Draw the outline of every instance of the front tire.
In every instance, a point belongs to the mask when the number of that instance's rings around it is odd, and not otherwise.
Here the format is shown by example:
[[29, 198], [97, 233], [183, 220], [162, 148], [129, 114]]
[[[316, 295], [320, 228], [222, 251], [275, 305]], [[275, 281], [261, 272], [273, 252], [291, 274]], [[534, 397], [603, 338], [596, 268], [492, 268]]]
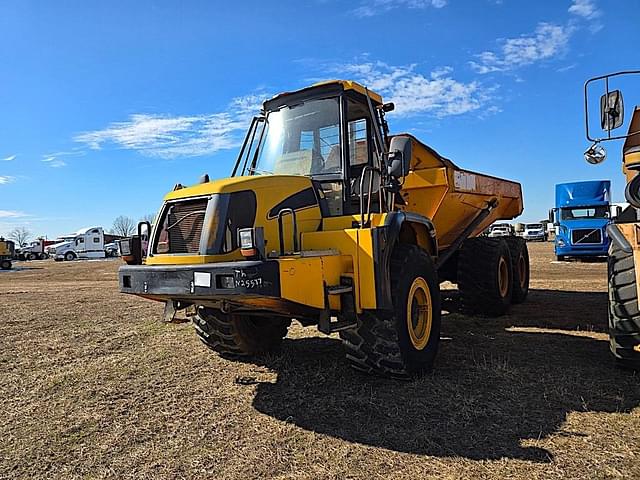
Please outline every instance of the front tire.
[[12, 264], [10, 260], [5, 260], [7, 259], [0, 261], [0, 268], [3, 270], [9, 270], [12, 268]]
[[65, 252], [64, 259], [66, 261], [73, 261], [76, 257], [76, 255], [72, 252], [67, 252], [66, 254]]
[[229, 356], [241, 357], [262, 354], [278, 349], [287, 333], [292, 320], [279, 317], [267, 317], [231, 314], [226, 314], [218, 310], [203, 307], [199, 307], [196, 316], [193, 321], [196, 333], [202, 342], [210, 348], [219, 353]]
[[627, 368], [640, 369], [640, 350], [636, 350], [640, 345], [640, 311], [638, 305], [637, 283], [633, 253], [626, 253], [613, 242], [610, 246], [608, 261], [609, 324], [610, 346], [611, 351], [619, 365]]
[[391, 257], [390, 274], [392, 288], [393, 310], [389, 312], [381, 311], [366, 311], [358, 317], [358, 327], [340, 332], [346, 352], [346, 358], [355, 369], [365, 372], [396, 378], [407, 379], [429, 371], [433, 368], [439, 342], [441, 317], [440, 294], [436, 270], [432, 260], [427, 252], [414, 245], [398, 244]]
[[476, 237], [465, 240], [460, 251], [458, 261], [458, 286], [462, 308], [468, 313], [493, 317], [505, 314], [511, 304], [513, 288], [511, 258], [509, 247], [504, 239]]

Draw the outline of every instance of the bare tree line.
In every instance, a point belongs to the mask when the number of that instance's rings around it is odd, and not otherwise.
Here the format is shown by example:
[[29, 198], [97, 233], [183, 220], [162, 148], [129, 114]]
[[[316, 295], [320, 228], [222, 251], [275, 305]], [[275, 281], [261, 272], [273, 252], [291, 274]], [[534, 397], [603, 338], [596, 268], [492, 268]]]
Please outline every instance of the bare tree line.
[[[114, 221], [110, 231], [111, 234], [127, 237], [136, 233], [137, 223], [134, 219], [128, 216], [120, 215]], [[7, 238], [13, 241], [18, 246], [28, 243], [34, 236], [33, 232], [25, 227], [16, 227], [7, 234]], [[155, 218], [155, 214], [150, 213], [143, 215], [140, 219], [140, 221], [146, 221], [153, 225]]]

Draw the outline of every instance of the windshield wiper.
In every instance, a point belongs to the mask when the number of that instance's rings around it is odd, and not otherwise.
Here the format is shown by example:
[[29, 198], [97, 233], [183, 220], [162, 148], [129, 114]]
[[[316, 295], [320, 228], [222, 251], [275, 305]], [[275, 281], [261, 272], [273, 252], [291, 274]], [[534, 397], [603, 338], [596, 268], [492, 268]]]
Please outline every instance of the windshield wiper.
[[273, 174], [273, 172], [265, 170], [258, 169], [253, 167], [249, 167], [248, 170], [250, 173], [267, 174]]

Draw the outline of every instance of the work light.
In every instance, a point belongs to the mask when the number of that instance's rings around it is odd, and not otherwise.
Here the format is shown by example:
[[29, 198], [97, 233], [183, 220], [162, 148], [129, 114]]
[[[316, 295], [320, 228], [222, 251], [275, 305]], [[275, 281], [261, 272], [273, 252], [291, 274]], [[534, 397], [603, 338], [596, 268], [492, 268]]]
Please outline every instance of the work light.
[[264, 244], [265, 246], [264, 238], [263, 227], [257, 227], [255, 228], [246, 228], [238, 229], [238, 242], [240, 247], [241, 253], [244, 257], [256, 257], [264, 254]]

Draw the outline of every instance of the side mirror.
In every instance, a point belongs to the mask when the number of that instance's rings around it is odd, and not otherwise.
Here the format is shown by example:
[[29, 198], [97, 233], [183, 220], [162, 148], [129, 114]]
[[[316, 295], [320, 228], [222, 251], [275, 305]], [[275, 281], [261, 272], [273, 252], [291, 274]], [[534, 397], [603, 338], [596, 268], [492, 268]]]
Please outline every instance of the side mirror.
[[138, 222], [137, 230], [137, 234], [121, 240], [117, 242], [119, 246], [120, 254], [121, 258], [129, 265], [138, 265], [142, 264], [142, 260], [147, 256], [147, 252], [151, 227], [150, 223], [146, 221]]
[[391, 139], [389, 151], [390, 153], [388, 158], [387, 173], [394, 178], [400, 178], [406, 176], [409, 172], [410, 164], [412, 156], [412, 139], [406, 136], [396, 136]]
[[601, 128], [606, 131], [610, 131], [619, 128], [624, 123], [624, 110], [622, 94], [620, 90], [615, 90], [601, 96], [600, 104]]
[[602, 163], [606, 158], [606, 152], [605, 148], [595, 142], [591, 147], [584, 152], [584, 156], [585, 160], [590, 164], [594, 165]]
[[403, 159], [403, 155], [401, 151], [397, 150], [390, 152], [389, 156], [388, 167], [388, 174], [395, 178], [400, 178], [404, 176]]

